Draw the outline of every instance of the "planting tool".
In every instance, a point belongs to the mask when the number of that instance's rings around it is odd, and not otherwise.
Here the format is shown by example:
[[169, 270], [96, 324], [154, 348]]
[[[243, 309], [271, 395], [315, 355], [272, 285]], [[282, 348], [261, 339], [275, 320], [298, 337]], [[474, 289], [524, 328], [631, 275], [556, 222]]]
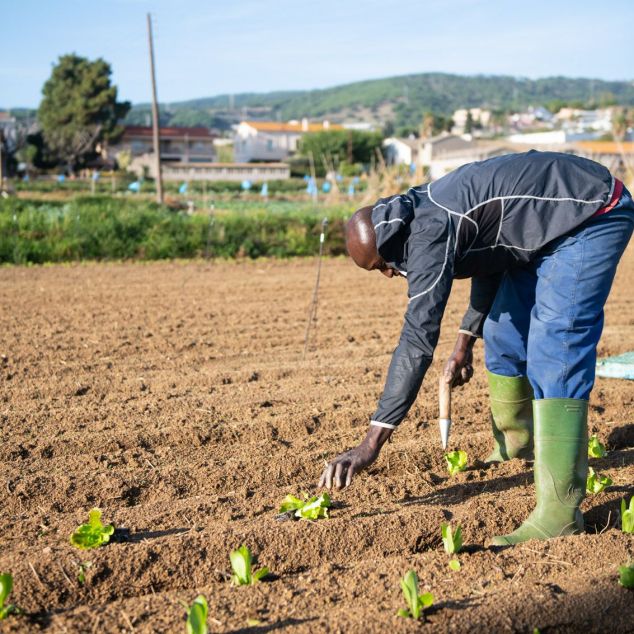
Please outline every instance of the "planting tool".
[[441, 374], [439, 385], [439, 425], [442, 445], [443, 449], [447, 448], [451, 424], [451, 383], [447, 383], [443, 374]]

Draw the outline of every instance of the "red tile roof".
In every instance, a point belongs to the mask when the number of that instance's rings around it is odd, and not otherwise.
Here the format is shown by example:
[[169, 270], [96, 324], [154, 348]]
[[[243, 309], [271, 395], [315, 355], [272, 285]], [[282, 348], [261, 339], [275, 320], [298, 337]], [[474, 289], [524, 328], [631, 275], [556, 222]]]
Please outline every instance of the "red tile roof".
[[259, 131], [266, 132], [293, 132], [297, 133], [306, 132], [315, 132], [327, 130], [342, 130], [343, 126], [336, 124], [332, 124], [314, 123], [307, 123], [305, 130], [301, 122], [293, 122], [257, 121], [244, 121], [242, 122]]
[[618, 154], [622, 152], [629, 154], [634, 153], [634, 142], [624, 142], [618, 143], [611, 141], [580, 141], [576, 143], [576, 145], [587, 151], [600, 154]]

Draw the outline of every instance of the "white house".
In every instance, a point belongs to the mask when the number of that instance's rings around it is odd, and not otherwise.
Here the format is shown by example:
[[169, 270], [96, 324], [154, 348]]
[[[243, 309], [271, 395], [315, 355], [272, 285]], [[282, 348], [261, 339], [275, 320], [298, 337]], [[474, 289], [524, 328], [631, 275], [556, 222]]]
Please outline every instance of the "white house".
[[236, 162], [243, 163], [254, 161], [280, 161], [286, 159], [297, 151], [299, 139], [306, 133], [318, 132], [326, 130], [341, 130], [343, 126], [331, 124], [327, 121], [320, 123], [309, 123], [307, 119], [300, 121], [279, 122], [269, 121], [243, 121], [235, 127], [234, 152]]
[[455, 133], [460, 134], [464, 133], [466, 126], [469, 114], [471, 115], [471, 119], [474, 124], [478, 124], [485, 128], [490, 124], [492, 114], [491, 111], [479, 108], [473, 108], [467, 109], [466, 108], [455, 110], [452, 116], [452, 119], [454, 123], [454, 129]]
[[514, 150], [498, 143], [488, 142], [472, 141], [461, 147], [456, 146], [452, 149], [448, 148], [433, 155], [427, 167], [430, 179], [435, 180], [460, 167], [471, 162], [479, 161], [509, 153]]
[[388, 165], [405, 165], [418, 164], [419, 152], [421, 145], [420, 140], [414, 137], [406, 138], [388, 137], [383, 142], [383, 146], [386, 151], [386, 161]]
[[471, 139], [466, 139], [460, 136], [451, 134], [444, 132], [439, 135], [427, 139], [423, 141], [418, 161], [419, 165], [427, 168], [431, 166], [433, 161], [444, 154], [473, 147], [474, 143]]
[[553, 130], [541, 132], [525, 133], [519, 133], [508, 136], [506, 140], [511, 143], [528, 145], [533, 146], [551, 146], [564, 145], [572, 142], [595, 139], [598, 136], [596, 132], [570, 132], [562, 129], [560, 130]]

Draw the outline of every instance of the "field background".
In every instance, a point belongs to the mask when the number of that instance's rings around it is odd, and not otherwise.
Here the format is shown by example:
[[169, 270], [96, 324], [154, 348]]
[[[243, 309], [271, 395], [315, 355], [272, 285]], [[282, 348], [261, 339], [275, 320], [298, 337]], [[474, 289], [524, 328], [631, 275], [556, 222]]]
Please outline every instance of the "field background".
[[[28, 614], [1, 622], [1, 632], [185, 632], [182, 601], [190, 603], [199, 592], [209, 599], [211, 632], [328, 631], [533, 632], [632, 632], [634, 596], [617, 584], [617, 566], [634, 557], [634, 542], [615, 526], [620, 498], [634, 494], [634, 431], [632, 383], [599, 378], [592, 398], [589, 426], [610, 449], [608, 457], [590, 463], [614, 479], [614, 487], [584, 502], [588, 533], [496, 552], [482, 547], [489, 536], [510, 530], [524, 519], [533, 505], [532, 468], [524, 460], [487, 468], [476, 462], [486, 457], [491, 445], [481, 346], [477, 347], [475, 380], [455, 393], [452, 446], [468, 451], [472, 468], [450, 480], [446, 474], [436, 423], [437, 373], [451, 348], [468, 293], [468, 283], [457, 281], [447, 310], [437, 354], [416, 404], [375, 465], [348, 490], [335, 493], [332, 519], [315, 523], [276, 522], [276, 509], [286, 493], [313, 492], [325, 461], [360, 441], [380, 393], [406, 305], [405, 283], [358, 270], [342, 257], [324, 261], [317, 328], [306, 360], [300, 355], [315, 272], [314, 260], [201, 261], [0, 268], [3, 307], [0, 313], [0, 517], [0, 570], [14, 573], [13, 601]], [[634, 350], [633, 248], [625, 255], [608, 307], [600, 355]], [[94, 505], [103, 509], [104, 519], [131, 530], [131, 541], [84, 553], [69, 546], [68, 536]], [[434, 592], [436, 602], [423, 627], [394, 616], [403, 603], [398, 579], [411, 567], [420, 574], [422, 590]], [[229, 551], [244, 542], [275, 575], [270, 582], [247, 588], [232, 588], [227, 580]], [[459, 574], [450, 570], [440, 540], [440, 522], [449, 519], [462, 525], [466, 549]], [[78, 563], [91, 560], [84, 585], [77, 582]]]

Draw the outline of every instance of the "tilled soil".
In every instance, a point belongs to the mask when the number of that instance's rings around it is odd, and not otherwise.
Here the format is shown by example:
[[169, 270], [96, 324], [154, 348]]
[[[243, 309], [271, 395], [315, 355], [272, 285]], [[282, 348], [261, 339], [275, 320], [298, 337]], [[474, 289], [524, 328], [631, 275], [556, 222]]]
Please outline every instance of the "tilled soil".
[[[0, 354], [0, 571], [11, 571], [16, 582], [11, 600], [25, 611], [0, 623], [1, 632], [185, 632], [185, 603], [201, 592], [209, 599], [210, 631], [379, 632], [386, 631], [485, 632], [633, 632], [634, 594], [618, 585], [617, 567], [634, 557], [634, 539], [619, 530], [619, 500], [634, 494], [634, 393], [630, 382], [599, 378], [591, 401], [589, 428], [609, 447], [608, 457], [590, 461], [595, 470], [612, 476], [613, 487], [584, 501], [588, 533], [496, 551], [484, 547], [489, 536], [510, 531], [525, 518], [533, 506], [532, 464], [519, 460], [486, 468], [482, 462], [492, 446], [481, 346], [476, 347], [476, 374], [470, 385], [455, 391], [451, 445], [468, 451], [471, 468], [451, 479], [446, 472], [436, 423], [438, 370], [451, 349], [469, 291], [468, 282], [456, 282], [445, 316], [440, 344], [416, 405], [372, 468], [348, 489], [334, 494], [331, 518], [313, 523], [275, 520], [279, 503], [287, 493], [314, 492], [325, 461], [360, 441], [379, 397], [406, 303], [405, 281], [360, 271], [343, 258], [324, 261], [317, 323], [306, 358], [301, 359], [307, 315], [315, 274], [314, 260], [201, 263], [103, 264], [1, 269]], [[634, 349], [634, 249], [624, 257], [608, 306], [601, 356]], [[128, 539], [91, 551], [75, 550], [67, 538], [94, 505], [103, 509], [104, 519], [130, 531]], [[228, 580], [230, 549], [246, 544], [274, 576], [258, 586], [234, 588]], [[404, 605], [398, 581], [410, 567], [419, 573], [422, 591], [432, 591], [436, 599], [423, 624], [395, 616]], [[451, 571], [440, 538], [440, 523], [461, 523], [465, 545], [460, 572]], [[83, 584], [78, 581], [79, 563], [90, 561]]]

